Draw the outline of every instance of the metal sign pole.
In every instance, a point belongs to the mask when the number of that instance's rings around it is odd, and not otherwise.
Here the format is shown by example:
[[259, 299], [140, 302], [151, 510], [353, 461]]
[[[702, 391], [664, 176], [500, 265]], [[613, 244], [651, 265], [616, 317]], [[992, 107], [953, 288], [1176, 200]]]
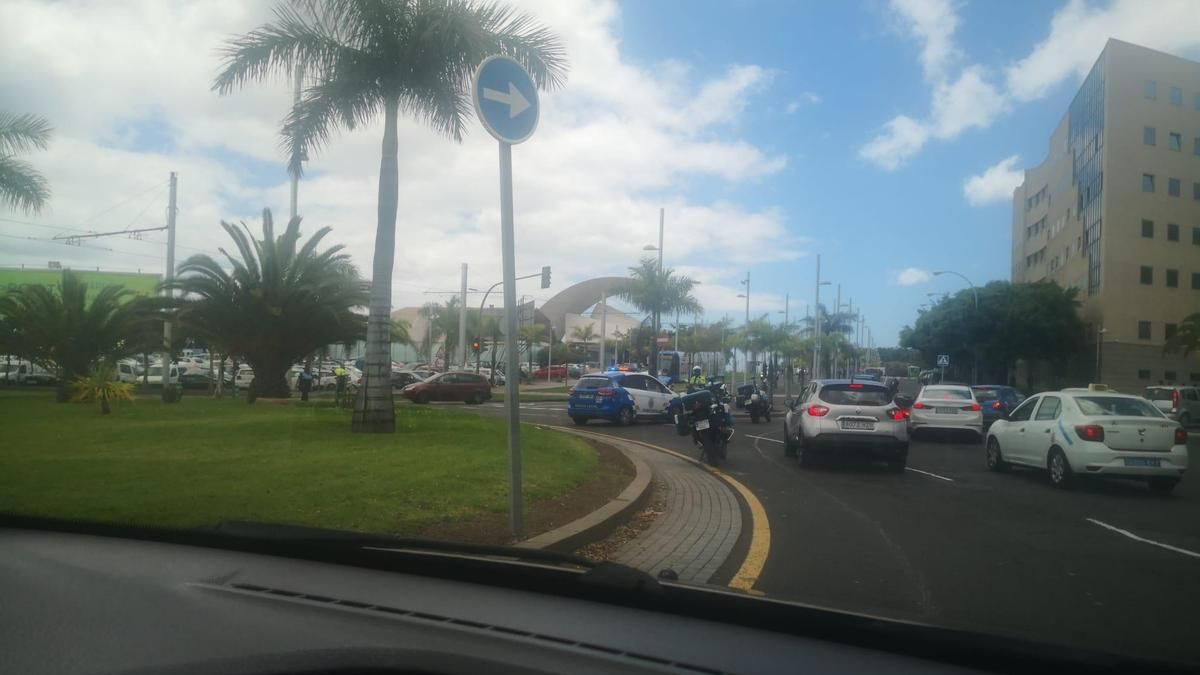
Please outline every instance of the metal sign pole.
[[517, 344], [518, 323], [515, 278], [515, 251], [513, 219], [511, 144], [499, 142], [499, 158], [501, 214], [502, 261], [504, 285], [503, 292], [505, 309], [506, 391], [507, 445], [509, 454], [510, 484], [510, 526], [514, 537], [523, 537], [522, 476], [520, 442], [519, 378], [515, 376], [519, 370]]

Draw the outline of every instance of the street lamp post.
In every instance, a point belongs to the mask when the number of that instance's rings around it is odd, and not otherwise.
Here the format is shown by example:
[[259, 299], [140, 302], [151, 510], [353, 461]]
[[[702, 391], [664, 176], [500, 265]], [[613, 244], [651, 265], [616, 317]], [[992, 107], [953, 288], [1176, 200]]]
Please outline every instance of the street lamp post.
[[[643, 251], [657, 251], [657, 273], [661, 284], [663, 272], [663, 260], [665, 213], [665, 208], [660, 207], [659, 232], [658, 245], [647, 244], [643, 247]], [[660, 320], [659, 311], [655, 310], [653, 314], [652, 329], [653, 335], [651, 345], [651, 358], [652, 374], [657, 375], [659, 371], [657, 338], [660, 328]]]
[[[750, 312], [750, 272], [748, 271], [745, 279], [740, 282], [745, 288], [745, 293], [737, 296], [745, 299], [745, 326], [748, 328]], [[743, 380], [743, 384], [747, 383], [750, 370], [749, 353], [748, 351], [743, 350], [746, 356]]]
[[821, 320], [820, 289], [822, 285], [831, 285], [828, 281], [822, 282], [820, 268], [820, 255], [818, 254], [816, 258], [816, 283], [814, 313], [814, 335], [813, 368], [812, 379], [820, 379], [820, 354]]
[[[785, 381], [785, 399], [790, 398], [791, 366], [791, 356], [786, 356], [784, 369]], [[783, 328], [785, 336], [790, 337], [790, 325], [789, 321], [790, 299], [790, 294], [785, 294], [785, 308], [782, 313], [784, 314], [784, 321]], [[789, 348], [788, 354], [791, 353]]]
[[1101, 355], [1102, 335], [1106, 333], [1108, 329], [1102, 328], [1098, 328], [1096, 335], [1096, 351], [1095, 374], [1095, 382], [1099, 383], [1103, 382], [1101, 366], [1102, 366]]
[[[960, 278], [968, 284], [972, 291], [974, 302], [975, 317], [978, 319], [978, 296], [976, 286], [966, 276], [954, 271], [944, 270], [933, 272], [934, 276], [939, 276], [947, 274], [956, 276]], [[978, 353], [978, 349], [977, 345], [972, 345], [972, 358], [973, 356], [971, 384], [977, 384]]]

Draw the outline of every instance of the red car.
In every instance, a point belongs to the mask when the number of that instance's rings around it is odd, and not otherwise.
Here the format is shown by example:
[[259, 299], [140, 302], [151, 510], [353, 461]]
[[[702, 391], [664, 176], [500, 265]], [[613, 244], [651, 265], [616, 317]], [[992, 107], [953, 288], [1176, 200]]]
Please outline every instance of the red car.
[[563, 365], [555, 365], [548, 367], [542, 367], [534, 371], [531, 377], [532, 380], [563, 379], [567, 377], [567, 366]]
[[401, 391], [401, 395], [416, 403], [424, 404], [433, 401], [461, 401], [471, 404], [478, 404], [491, 399], [491, 388], [487, 378], [474, 372], [460, 371], [453, 371], [432, 376], [428, 379], [405, 386]]

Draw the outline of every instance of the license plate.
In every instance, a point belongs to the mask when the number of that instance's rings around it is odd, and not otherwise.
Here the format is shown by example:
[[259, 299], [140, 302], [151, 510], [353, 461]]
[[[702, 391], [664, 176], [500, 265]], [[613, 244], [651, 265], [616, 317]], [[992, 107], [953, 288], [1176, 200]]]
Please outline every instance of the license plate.
[[934, 410], [938, 414], [957, 414], [958, 410], [955, 408], [951, 408], [938, 407]]
[[581, 401], [592, 402], [595, 400], [595, 396], [590, 394], [577, 394], [577, 399]]
[[710, 424], [708, 419], [706, 419], [696, 420], [695, 427], [696, 430], [701, 431], [709, 429]]
[[875, 426], [874, 422], [854, 420], [847, 420], [842, 422], [842, 428], [848, 430], [856, 430], [873, 431]]
[[1157, 458], [1125, 458], [1124, 461], [1125, 466], [1134, 467], [1152, 467], [1157, 468], [1161, 466], [1161, 460]]

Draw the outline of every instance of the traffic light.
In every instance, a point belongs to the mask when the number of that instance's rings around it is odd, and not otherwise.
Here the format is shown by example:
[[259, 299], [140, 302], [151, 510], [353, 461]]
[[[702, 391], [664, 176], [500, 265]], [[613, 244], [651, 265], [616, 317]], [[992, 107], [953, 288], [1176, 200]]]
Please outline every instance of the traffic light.
[[549, 288], [551, 283], [551, 266], [543, 266], [541, 272], [541, 288], [544, 289]]
[[476, 353], [479, 353], [481, 350], [481, 341], [479, 337], [475, 337], [472, 341], [471, 346], [472, 350]]

